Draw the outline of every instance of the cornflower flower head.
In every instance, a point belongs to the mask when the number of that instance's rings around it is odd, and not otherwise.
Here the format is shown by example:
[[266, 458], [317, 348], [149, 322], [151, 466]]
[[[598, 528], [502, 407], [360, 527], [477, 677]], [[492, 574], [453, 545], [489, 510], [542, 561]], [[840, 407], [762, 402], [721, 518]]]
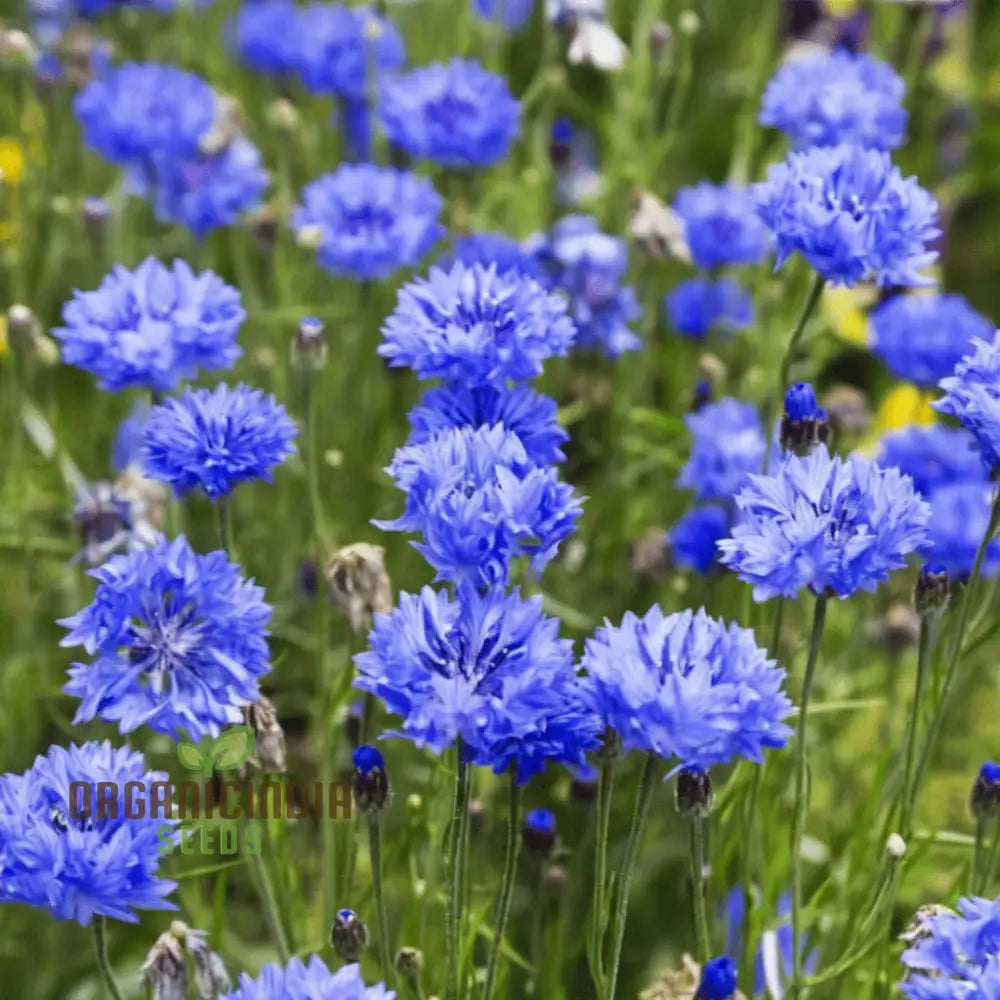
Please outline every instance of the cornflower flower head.
[[318, 956], [313, 955], [306, 964], [295, 956], [284, 968], [272, 962], [265, 965], [254, 979], [247, 973], [242, 973], [235, 990], [222, 996], [219, 1000], [394, 1000], [397, 994], [382, 983], [365, 986], [359, 964], [347, 964], [333, 973]]
[[779, 129], [787, 134], [795, 147], [832, 146], [847, 142], [881, 150], [892, 150], [903, 144], [906, 137], [907, 113], [903, 106], [905, 83], [892, 67], [866, 53], [853, 54], [842, 49], [831, 52], [821, 52], [788, 60], [777, 71], [765, 89], [759, 120], [762, 125]]
[[746, 290], [732, 279], [693, 278], [681, 283], [663, 297], [663, 307], [671, 324], [682, 336], [701, 341], [712, 331], [731, 334], [747, 328], [753, 323], [754, 317], [752, 298]]
[[444, 430], [500, 424], [519, 438], [530, 461], [541, 467], [555, 464], [566, 460], [561, 447], [570, 437], [557, 421], [557, 405], [553, 399], [522, 385], [499, 389], [488, 386], [470, 389], [455, 384], [429, 390], [411, 411], [408, 418], [412, 429], [408, 443], [413, 445], [425, 443]]
[[794, 710], [782, 686], [786, 674], [756, 643], [753, 631], [709, 617], [703, 609], [666, 615], [656, 604], [641, 618], [628, 611], [619, 627], [606, 622], [586, 643], [582, 664], [586, 674], [584, 683], [596, 714], [619, 735], [624, 749], [651, 753], [689, 769], [704, 770], [740, 757], [759, 763], [763, 761], [763, 749], [784, 747], [792, 730], [782, 721]]
[[912, 425], [886, 435], [880, 443], [877, 460], [883, 467], [895, 467], [912, 479], [915, 490], [928, 499], [939, 487], [971, 482], [984, 483], [986, 478], [973, 436], [967, 430], [948, 428], [938, 424], [925, 426]]
[[0, 903], [20, 903], [47, 910], [54, 918], [88, 925], [95, 915], [136, 924], [136, 909], [176, 909], [166, 898], [177, 884], [159, 877], [162, 830], [175, 822], [150, 808], [134, 819], [126, 808], [125, 789], [135, 782], [148, 791], [154, 782], [168, 783], [167, 774], [148, 770], [141, 754], [127, 747], [114, 748], [106, 741], [50, 748], [23, 774], [7, 773], [0, 777]]
[[926, 245], [939, 235], [937, 201], [912, 178], [904, 178], [886, 152], [844, 144], [828, 148], [818, 147], [790, 153], [787, 159], [770, 167], [767, 180], [752, 187], [760, 216], [775, 236], [777, 268], [798, 251], [825, 280], [834, 285], [852, 286], [862, 281], [872, 281], [879, 285], [925, 285], [930, 282], [919, 272], [938, 257]]
[[749, 189], [725, 184], [717, 185], [704, 181], [694, 186], [681, 189], [676, 195], [673, 207], [683, 223], [687, 245], [693, 262], [697, 267], [714, 268], [730, 264], [757, 263], [764, 257], [768, 246], [768, 233], [757, 214], [754, 199]]
[[302, 205], [292, 214], [291, 225], [298, 232], [315, 229], [321, 236], [317, 250], [317, 258], [321, 266], [335, 274], [352, 276], [362, 280], [386, 278], [400, 268], [414, 266], [446, 232], [439, 219], [444, 203], [430, 180], [406, 171], [367, 164], [345, 165], [307, 185], [303, 192]]
[[[955, 483], [938, 487], [927, 497], [931, 508], [931, 517], [928, 526], [930, 544], [926, 551], [927, 558], [947, 571], [950, 578], [967, 579], [972, 569], [976, 552], [986, 532], [989, 522], [993, 489], [989, 484], [980, 480]], [[1000, 540], [993, 539], [987, 547], [981, 571], [983, 577], [990, 578], [1000, 571]]]
[[438, 266], [447, 271], [458, 261], [468, 266], [478, 264], [487, 267], [494, 266], [498, 272], [515, 272], [539, 280], [543, 280], [544, 271], [536, 256], [530, 249], [502, 233], [490, 232], [478, 232], [456, 238], [450, 251], [439, 260]]
[[448, 271], [432, 268], [427, 279], [418, 279], [400, 289], [396, 309], [383, 324], [383, 342], [377, 351], [393, 367], [409, 367], [421, 378], [438, 378], [473, 388], [488, 386], [502, 387], [509, 381], [525, 381], [538, 376], [547, 357], [566, 355], [576, 333], [563, 301], [530, 278], [512, 271], [500, 272], [495, 268], [457, 263]]
[[53, 330], [53, 336], [61, 342], [62, 360], [95, 374], [100, 387], [114, 392], [135, 387], [160, 392], [173, 390], [181, 380], [195, 377], [199, 371], [229, 368], [242, 353], [235, 340], [246, 315], [238, 292], [209, 270], [197, 275], [185, 261], [177, 260], [169, 268], [150, 256], [132, 272], [118, 264], [95, 291], [77, 292], [63, 307], [64, 326]]
[[901, 955], [907, 978], [900, 984], [901, 991], [912, 1000], [993, 1000], [1000, 982], [1000, 901], [976, 897], [964, 897], [958, 901], [957, 912], [935, 906], [918, 911], [914, 923], [903, 938], [910, 946]]
[[302, 8], [299, 14], [298, 51], [295, 58], [297, 71], [305, 87], [312, 92], [331, 94], [353, 101], [364, 101], [375, 81], [368, 79], [399, 69], [406, 60], [404, 40], [392, 22], [378, 16], [368, 7], [351, 8], [340, 4], [313, 3]]
[[718, 565], [717, 543], [729, 533], [729, 516], [721, 506], [711, 505], [689, 510], [668, 532], [668, 543], [673, 563], [683, 569], [689, 569], [704, 575]]
[[382, 83], [379, 112], [385, 134], [392, 143], [412, 156], [430, 160], [448, 168], [488, 167], [505, 157], [520, 128], [520, 105], [510, 92], [505, 79], [487, 71], [478, 62], [456, 58], [446, 64], [436, 63], [386, 78]]
[[625, 241], [601, 232], [594, 218], [586, 215], [571, 215], [563, 218], [554, 226], [549, 236], [537, 242], [535, 249], [536, 256], [549, 273], [549, 286], [569, 297], [569, 310], [578, 329], [576, 347], [602, 350], [609, 359], [616, 359], [624, 353], [642, 347], [641, 339], [627, 326], [642, 315], [634, 288], [622, 284], [628, 265], [628, 251]]
[[299, 13], [301, 9], [293, 0], [251, 0], [240, 7], [233, 26], [233, 43], [240, 60], [251, 69], [268, 75], [283, 76], [290, 74], [297, 68], [300, 49], [303, 43]]
[[481, 20], [500, 25], [510, 32], [518, 32], [525, 26], [530, 18], [534, 4], [534, 0], [471, 0], [472, 8], [474, 12]]
[[990, 338], [994, 330], [994, 325], [970, 307], [963, 297], [950, 294], [901, 294], [888, 299], [870, 315], [870, 346], [896, 376], [922, 386], [936, 386], [939, 381], [953, 372], [956, 366], [969, 351], [973, 340]]
[[600, 745], [600, 722], [586, 707], [573, 662], [572, 642], [558, 638], [559, 621], [544, 615], [541, 596], [522, 599], [517, 588], [508, 593], [496, 587], [480, 592], [470, 585], [459, 586], [454, 598], [426, 587], [418, 594], [401, 594], [398, 606], [388, 615], [376, 615], [369, 650], [354, 657], [359, 675], [354, 685], [381, 698], [390, 712], [403, 718], [401, 731], [393, 734], [439, 754], [457, 743], [465, 761], [502, 772], [515, 765], [520, 783], [542, 770], [547, 761], [583, 766], [586, 752]]
[[1000, 394], [997, 389], [1000, 384], [1000, 332], [996, 332], [992, 340], [976, 339], [971, 343], [971, 352], [958, 363], [954, 374], [941, 380], [940, 386], [944, 391], [944, 396], [931, 404], [935, 410], [954, 417], [974, 436], [982, 461], [989, 476], [995, 478], [1000, 467]]
[[73, 664], [64, 692], [81, 699], [73, 724], [81, 724], [97, 717], [118, 724], [120, 733], [128, 733], [144, 725], [178, 740], [183, 729], [196, 741], [207, 735], [217, 736], [223, 726], [242, 721], [242, 708], [259, 700], [258, 678], [270, 669], [266, 629], [273, 609], [263, 601], [264, 590], [241, 576], [240, 568], [219, 551], [198, 555], [183, 535], [169, 541], [160, 535], [150, 548], [113, 557], [89, 574], [99, 582], [93, 602], [76, 614], [58, 622], [70, 631], [60, 644], [65, 647], [82, 646], [93, 662]]
[[412, 543], [437, 572], [437, 580], [473, 581], [481, 585], [506, 583], [512, 559], [529, 556], [532, 571], [539, 574], [557, 553], [559, 544], [573, 532], [583, 504], [568, 484], [561, 483], [555, 470], [532, 463], [518, 435], [500, 425], [444, 430], [424, 443], [399, 448], [387, 470], [407, 496], [403, 514], [395, 520], [372, 522], [384, 530], [420, 533], [423, 541]]
[[275, 398], [241, 384], [233, 388], [221, 383], [214, 389], [186, 389], [181, 397], [168, 399], [152, 409], [145, 431], [143, 455], [144, 470], [147, 475], [170, 485], [179, 497], [199, 486], [212, 500], [227, 495], [240, 483], [257, 479], [272, 482], [271, 470], [294, 453], [293, 439], [298, 435], [298, 428]]
[[894, 468], [884, 468], [854, 453], [846, 459], [831, 455], [825, 445], [818, 444], [804, 457], [787, 452], [774, 475], [751, 475], [736, 497], [739, 515], [730, 537], [720, 542], [721, 561], [754, 587], [754, 600], [763, 601], [776, 596], [794, 597], [805, 587], [817, 595], [834, 595], [845, 599], [859, 590], [874, 591], [892, 571], [904, 567], [906, 555], [926, 548], [931, 509], [915, 490], [912, 480]]
[[737, 490], [745, 483], [749, 474], [760, 471], [767, 446], [755, 405], [727, 397], [685, 415], [685, 423], [692, 436], [691, 455], [681, 471], [676, 484], [682, 488], [693, 490], [699, 499], [730, 501]]

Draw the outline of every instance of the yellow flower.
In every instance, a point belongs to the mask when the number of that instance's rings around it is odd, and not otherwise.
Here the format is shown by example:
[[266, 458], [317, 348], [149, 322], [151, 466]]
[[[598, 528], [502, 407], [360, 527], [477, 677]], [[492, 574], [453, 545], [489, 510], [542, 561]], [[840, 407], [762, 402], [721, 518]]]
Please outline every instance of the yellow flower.
[[880, 435], [890, 431], [898, 430], [913, 424], [926, 425], [933, 424], [936, 419], [936, 412], [930, 408], [929, 404], [935, 397], [933, 393], [924, 392], [911, 385], [900, 385], [889, 393], [883, 400], [875, 419], [875, 429]]
[[0, 183], [13, 187], [19, 186], [23, 177], [25, 162], [23, 147], [17, 140], [7, 137], [0, 137]]
[[836, 335], [847, 342], [861, 346], [868, 346], [868, 321], [866, 309], [876, 294], [870, 289], [863, 286], [857, 289], [841, 287], [829, 287], [823, 292], [822, 309], [827, 322]]
[[828, 13], [833, 16], [838, 18], [847, 17], [856, 12], [860, 6], [860, 0], [825, 0], [824, 5]]

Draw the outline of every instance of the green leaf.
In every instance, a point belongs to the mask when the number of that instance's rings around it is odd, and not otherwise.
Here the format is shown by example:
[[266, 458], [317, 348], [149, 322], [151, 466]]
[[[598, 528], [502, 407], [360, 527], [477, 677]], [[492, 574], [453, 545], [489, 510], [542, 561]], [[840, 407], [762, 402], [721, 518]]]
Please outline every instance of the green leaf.
[[191, 771], [200, 772], [204, 770], [209, 761], [202, 754], [198, 746], [192, 743], [182, 741], [177, 744], [177, 752], [178, 758], [182, 766]]
[[233, 727], [222, 734], [215, 743], [212, 752], [215, 767], [219, 770], [230, 770], [238, 768], [244, 764], [253, 751], [255, 742], [255, 735], [252, 727], [244, 725]]

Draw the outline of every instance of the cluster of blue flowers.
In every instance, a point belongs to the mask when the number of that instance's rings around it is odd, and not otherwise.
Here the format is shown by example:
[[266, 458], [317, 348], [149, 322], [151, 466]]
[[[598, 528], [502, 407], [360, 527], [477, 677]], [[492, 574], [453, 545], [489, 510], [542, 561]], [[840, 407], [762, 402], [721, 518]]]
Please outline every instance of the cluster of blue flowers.
[[303, 1000], [314, 997], [318, 1000], [394, 1000], [396, 994], [381, 983], [369, 987], [365, 986], [358, 964], [348, 964], [333, 973], [320, 958], [314, 954], [307, 963], [295, 957], [284, 967], [271, 963], [264, 966], [255, 979], [243, 972], [235, 990], [226, 994], [219, 1000]]

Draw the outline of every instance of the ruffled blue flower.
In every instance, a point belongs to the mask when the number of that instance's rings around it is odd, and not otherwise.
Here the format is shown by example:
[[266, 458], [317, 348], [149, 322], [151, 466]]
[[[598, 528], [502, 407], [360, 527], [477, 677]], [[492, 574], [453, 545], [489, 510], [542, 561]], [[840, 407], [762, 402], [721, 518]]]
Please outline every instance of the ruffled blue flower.
[[297, 68], [303, 41], [299, 18], [301, 8], [291, 0], [250, 0], [240, 8], [235, 18], [233, 43], [243, 64], [260, 73], [277, 76], [288, 75]]
[[179, 497], [199, 486], [212, 499], [227, 495], [240, 483], [257, 479], [272, 482], [271, 469], [283, 463], [295, 450], [293, 442], [299, 429], [274, 398], [240, 384], [233, 388], [221, 383], [213, 390], [188, 388], [180, 398], [170, 398], [152, 409], [145, 431], [143, 455], [144, 470], [149, 477], [168, 483]]
[[264, 590], [240, 576], [240, 568], [219, 551], [198, 555], [183, 536], [169, 541], [161, 536], [151, 548], [116, 556], [90, 574], [99, 582], [93, 603], [60, 623], [70, 631], [60, 644], [67, 647], [82, 645], [93, 662], [73, 664], [64, 691], [81, 700], [73, 724], [81, 724], [97, 718], [117, 723], [122, 734], [144, 725], [179, 740], [184, 729], [195, 742], [207, 735], [217, 736], [224, 726], [242, 721], [242, 708], [259, 700], [258, 679], [270, 669], [266, 629], [273, 609], [263, 601]]
[[524, 27], [530, 18], [535, 0], [471, 0], [473, 10], [480, 19], [493, 23], [498, 23], [510, 32], [518, 32]]
[[920, 285], [930, 283], [919, 273], [938, 257], [926, 246], [939, 235], [937, 202], [914, 178], [904, 178], [887, 153], [848, 145], [792, 152], [785, 161], [771, 166], [766, 181], [752, 188], [762, 220], [774, 234], [779, 268], [793, 253], [799, 252], [818, 273], [833, 285], [852, 286], [864, 280], [882, 285]]
[[210, 271], [195, 274], [187, 263], [178, 259], [169, 267], [149, 257], [132, 272], [118, 264], [95, 291], [79, 292], [63, 308], [64, 326], [52, 331], [61, 344], [62, 360], [95, 374], [101, 388], [114, 391], [137, 387], [154, 391], [171, 391], [183, 379], [194, 378], [200, 370], [218, 370], [228, 368], [243, 354], [235, 341], [245, 317], [239, 293]]
[[381, 983], [366, 987], [362, 978], [359, 965], [351, 963], [332, 973], [318, 956], [313, 955], [306, 964], [296, 956], [284, 967], [268, 962], [253, 979], [248, 973], [242, 973], [235, 990], [226, 994], [219, 1000], [394, 1000], [396, 993]]
[[581, 513], [581, 502], [570, 485], [560, 482], [554, 469], [532, 464], [518, 435], [499, 426], [445, 430], [427, 442], [398, 449], [388, 470], [407, 497], [403, 514], [395, 520], [373, 522], [385, 530], [421, 533], [422, 541], [412, 543], [436, 571], [438, 580], [471, 580], [484, 585], [506, 583], [511, 560], [527, 555], [532, 571], [539, 574], [557, 553], [559, 544], [571, 534]]
[[785, 131], [795, 147], [832, 146], [846, 142], [881, 150], [892, 150], [903, 144], [906, 137], [907, 113], [903, 106], [905, 83], [891, 66], [864, 53], [855, 55], [842, 49], [790, 59], [781, 66], [766, 87], [759, 123]]
[[928, 498], [940, 487], [961, 483], [985, 481], [984, 470], [972, 436], [966, 430], [949, 428], [936, 424], [928, 426], [911, 426], [886, 435], [880, 443], [877, 462], [884, 467], [895, 467], [912, 479], [917, 492]]
[[786, 453], [775, 475], [752, 475], [735, 499], [740, 515], [731, 537], [720, 542], [721, 561], [754, 587], [754, 600], [761, 601], [778, 596], [793, 598], [805, 587], [817, 595], [830, 594], [845, 598], [859, 590], [874, 591], [893, 571], [904, 567], [906, 556], [927, 546], [930, 507], [915, 490], [912, 481], [894, 468], [885, 469], [853, 453], [846, 459], [831, 456], [825, 446], [818, 445], [805, 457]]
[[508, 381], [526, 381], [538, 376], [547, 357], [566, 355], [576, 333], [563, 302], [533, 280], [513, 272], [498, 273], [495, 269], [457, 263], [447, 272], [433, 267], [427, 279], [418, 279], [400, 289], [396, 308], [383, 325], [383, 341], [377, 352], [393, 367], [410, 367], [421, 378], [439, 378], [472, 388], [491, 385], [500, 388]]
[[439, 221], [444, 202], [429, 180], [406, 171], [366, 164], [343, 166], [306, 186], [303, 192], [302, 206], [293, 213], [290, 224], [300, 234], [307, 229], [315, 229], [320, 235], [317, 256], [320, 265], [335, 274], [352, 276], [362, 280], [386, 278], [400, 268], [414, 266], [447, 231]]
[[537, 258], [548, 270], [550, 287], [568, 296], [570, 311], [578, 331], [575, 343], [577, 347], [601, 350], [609, 359], [616, 359], [625, 352], [640, 349], [642, 341], [628, 326], [642, 315], [634, 288], [622, 284], [628, 265], [627, 245], [623, 240], [601, 232], [594, 218], [586, 215], [572, 215], [563, 218], [554, 226], [549, 237], [538, 241], [535, 251]]
[[701, 268], [714, 268], [730, 264], [756, 263], [762, 259], [767, 251], [768, 233], [757, 214], [754, 199], [749, 189], [726, 184], [715, 185], [705, 181], [695, 186], [681, 189], [676, 196], [673, 207], [683, 222], [686, 241], [693, 263]]
[[705, 770], [740, 757], [761, 763], [764, 749], [785, 747], [792, 730], [782, 721], [794, 710], [782, 687], [786, 674], [756, 643], [753, 631], [709, 617], [703, 609], [666, 615], [656, 604], [641, 618], [628, 611], [619, 627], [606, 623], [587, 641], [582, 665], [586, 672], [585, 683], [598, 716], [619, 734], [624, 749], [650, 752], [690, 768]]
[[[166, 898], [177, 884], [159, 877], [161, 830], [169, 831], [174, 821], [152, 807], [156, 797], [148, 795], [153, 782], [169, 782], [167, 774], [148, 770], [141, 754], [127, 747], [112, 748], [108, 742], [51, 747], [23, 774], [8, 773], [0, 776], [0, 902], [24, 904], [47, 910], [54, 918], [88, 925], [96, 914], [135, 924], [135, 909], [176, 909]], [[146, 806], [141, 817], [133, 818], [141, 806]], [[109, 787], [113, 792], [110, 800], [103, 797]], [[97, 791], [101, 782], [105, 793]]]
[[878, 307], [870, 316], [871, 347], [897, 376], [922, 386], [935, 386], [943, 378], [951, 374], [963, 356], [970, 352], [972, 339], [988, 339], [994, 331], [994, 325], [970, 307], [960, 295], [916, 294], [894, 296]]
[[305, 87], [312, 92], [331, 94], [354, 101], [364, 101], [369, 90], [369, 71], [373, 68], [376, 76], [399, 69], [405, 61], [406, 53], [402, 36], [391, 22], [376, 15], [368, 7], [352, 8], [338, 4], [313, 3], [301, 9], [298, 21], [296, 67]]
[[408, 418], [412, 429], [408, 444], [424, 444], [443, 430], [501, 424], [519, 438], [530, 461], [539, 466], [547, 466], [566, 460], [561, 447], [570, 437], [557, 422], [557, 405], [554, 400], [525, 386], [499, 389], [488, 387], [469, 389], [454, 385], [429, 390], [411, 411]]
[[750, 294], [736, 282], [727, 278], [713, 280], [706, 278], [694, 278], [683, 282], [663, 297], [663, 307], [672, 326], [683, 336], [700, 341], [711, 332], [732, 333], [745, 329], [754, 322], [753, 302]]
[[932, 405], [937, 411], [953, 416], [973, 434], [988, 476], [995, 476], [1000, 462], [1000, 348], [1000, 331], [990, 341], [977, 339], [972, 342], [970, 353], [956, 366], [955, 374], [941, 380], [940, 385], [946, 394]]
[[437, 265], [447, 271], [457, 261], [469, 266], [479, 264], [485, 267], [494, 266], [498, 272], [512, 271], [541, 281], [545, 273], [536, 255], [528, 248], [502, 233], [480, 232], [456, 238], [451, 251], [442, 256]]
[[454, 598], [426, 587], [417, 595], [401, 593], [398, 606], [388, 615], [376, 615], [369, 650], [354, 657], [359, 675], [354, 685], [383, 699], [389, 712], [404, 718], [399, 736], [439, 754], [457, 743], [466, 761], [502, 772], [515, 765], [521, 783], [542, 770], [548, 761], [583, 766], [586, 752], [599, 746], [600, 722], [585, 706], [573, 662], [572, 642], [558, 638], [559, 621], [543, 615], [541, 596], [522, 599], [516, 587], [510, 594], [494, 588], [481, 593], [462, 585]]
[[729, 517], [723, 508], [715, 505], [690, 509], [668, 532], [668, 542], [673, 560], [678, 567], [705, 574], [714, 568], [718, 561], [717, 543], [729, 534]]
[[685, 422], [692, 436], [692, 446], [690, 458], [681, 471], [677, 481], [678, 486], [692, 490], [699, 499], [730, 501], [737, 490], [746, 483], [748, 475], [761, 471], [766, 448], [765, 440], [756, 406], [727, 397], [704, 406], [696, 412], [686, 415]]
[[449, 168], [488, 167], [505, 157], [520, 128], [520, 106], [509, 90], [505, 79], [487, 71], [475, 61], [455, 59], [446, 64], [437, 63], [385, 79], [382, 85], [379, 111], [385, 134], [392, 143], [412, 156], [427, 159]]
[[[945, 569], [953, 580], [967, 578], [971, 572], [976, 552], [986, 532], [990, 516], [992, 489], [985, 481], [955, 483], [937, 488], [927, 498], [931, 507], [931, 516], [928, 526], [930, 545], [926, 552], [927, 558]], [[994, 576], [1000, 569], [1000, 540], [994, 539], [987, 547], [981, 571], [984, 578]]]

